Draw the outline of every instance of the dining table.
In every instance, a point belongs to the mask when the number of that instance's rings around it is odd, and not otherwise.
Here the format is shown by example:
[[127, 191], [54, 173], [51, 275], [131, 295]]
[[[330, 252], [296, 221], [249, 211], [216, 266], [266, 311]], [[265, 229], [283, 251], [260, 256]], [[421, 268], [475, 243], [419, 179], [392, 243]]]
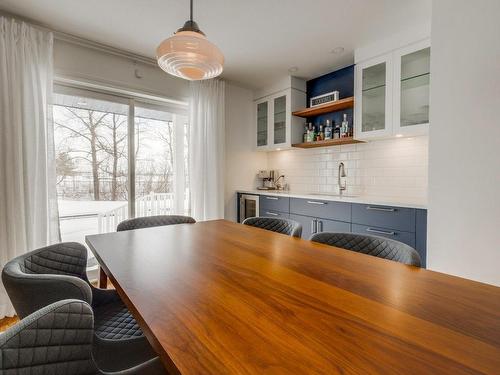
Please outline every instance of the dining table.
[[225, 220], [210, 221], [148, 228], [87, 236], [86, 242], [170, 374], [194, 375], [253, 374], [500, 374], [500, 291], [499, 287], [371, 256]]

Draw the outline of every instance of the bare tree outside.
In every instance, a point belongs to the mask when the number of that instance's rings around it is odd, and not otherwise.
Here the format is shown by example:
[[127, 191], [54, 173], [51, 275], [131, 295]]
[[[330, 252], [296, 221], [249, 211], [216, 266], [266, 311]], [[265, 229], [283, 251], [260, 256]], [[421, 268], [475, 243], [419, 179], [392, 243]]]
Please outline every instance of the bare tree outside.
[[[56, 160], [57, 184], [62, 239], [82, 241], [85, 235], [101, 232], [99, 221], [101, 217], [114, 220], [107, 231], [116, 228], [116, 221], [127, 218], [129, 194], [128, 145], [129, 140], [128, 105], [118, 103], [59, 94], [53, 107]], [[172, 213], [175, 187], [174, 180], [175, 163], [186, 164], [187, 150], [183, 144], [179, 160], [176, 161], [174, 117], [170, 112], [136, 107], [136, 115], [134, 119], [135, 139], [135, 149], [132, 156], [135, 160], [135, 190], [136, 212], [141, 208], [140, 215], [150, 215], [159, 210], [165, 213]], [[186, 126], [182, 126], [179, 136], [185, 137]], [[186, 178], [187, 174], [183, 172], [182, 179]]]

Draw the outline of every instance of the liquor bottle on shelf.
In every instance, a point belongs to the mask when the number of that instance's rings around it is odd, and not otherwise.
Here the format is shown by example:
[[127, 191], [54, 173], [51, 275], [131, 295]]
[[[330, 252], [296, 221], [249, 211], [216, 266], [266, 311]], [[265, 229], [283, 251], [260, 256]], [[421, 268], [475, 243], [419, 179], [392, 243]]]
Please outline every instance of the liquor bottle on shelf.
[[319, 140], [324, 140], [325, 138], [325, 136], [323, 126], [321, 123], [319, 126]]
[[304, 144], [306, 142], [308, 142], [308, 130], [309, 132], [307, 124], [307, 122], [304, 128], [303, 140]]
[[332, 133], [333, 130], [331, 124], [330, 125], [330, 120], [326, 120], [326, 125], [324, 131], [324, 139], [327, 140], [332, 139], [333, 134]]
[[344, 113], [343, 115], [343, 119], [341, 129], [341, 137], [347, 137], [349, 133], [349, 123], [347, 119], [347, 114]]
[[339, 139], [341, 134], [341, 130], [339, 125], [337, 124], [336, 124], [334, 129], [333, 132], [333, 139]]
[[312, 123], [309, 123], [309, 133], [308, 141], [311, 142], [315, 141], [316, 139], [316, 134], [314, 126], [313, 127]]

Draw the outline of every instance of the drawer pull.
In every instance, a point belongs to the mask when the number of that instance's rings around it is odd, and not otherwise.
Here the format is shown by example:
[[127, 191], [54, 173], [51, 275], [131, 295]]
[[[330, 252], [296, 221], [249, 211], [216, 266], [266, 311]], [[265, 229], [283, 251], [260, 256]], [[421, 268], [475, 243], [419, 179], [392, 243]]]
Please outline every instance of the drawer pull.
[[307, 203], [312, 204], [320, 205], [324, 205], [326, 204], [325, 202], [313, 201], [307, 201]]
[[279, 214], [271, 212], [266, 212], [267, 215], [278, 216], [279, 216]]
[[276, 197], [270, 197], [266, 196], [266, 199], [271, 200], [277, 200], [280, 198]]
[[388, 212], [394, 212], [397, 210], [394, 208], [387, 208], [377, 207], [367, 206], [366, 209], [369, 210], [379, 211]]
[[380, 234], [388, 235], [390, 236], [394, 236], [396, 233], [393, 231], [387, 231], [370, 228], [367, 228], [366, 231], [369, 232]]

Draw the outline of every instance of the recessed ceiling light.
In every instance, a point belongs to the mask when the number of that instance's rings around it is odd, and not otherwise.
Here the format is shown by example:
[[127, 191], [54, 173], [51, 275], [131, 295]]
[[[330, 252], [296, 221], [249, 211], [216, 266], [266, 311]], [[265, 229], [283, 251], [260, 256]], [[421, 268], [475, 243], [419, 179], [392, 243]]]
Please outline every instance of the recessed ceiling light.
[[86, 106], [89, 104], [85, 101], [79, 101], [78, 100], [77, 105]]
[[404, 136], [401, 134], [396, 134], [395, 137], [400, 138]]
[[331, 52], [331, 53], [336, 54], [340, 54], [344, 52], [345, 51], [344, 47], [338, 47], [334, 48]]
[[291, 66], [288, 70], [288, 72], [293, 73], [297, 72], [299, 69], [298, 67], [294, 66], [292, 68]]

